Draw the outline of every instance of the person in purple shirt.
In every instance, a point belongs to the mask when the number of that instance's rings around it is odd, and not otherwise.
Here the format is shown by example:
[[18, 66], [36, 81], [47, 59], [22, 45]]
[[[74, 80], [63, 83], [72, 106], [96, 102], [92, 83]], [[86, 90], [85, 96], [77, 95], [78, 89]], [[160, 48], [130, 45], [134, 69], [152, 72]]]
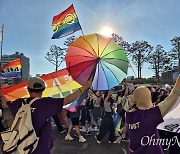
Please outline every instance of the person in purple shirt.
[[[32, 153], [33, 154], [50, 154], [51, 149], [53, 146], [53, 141], [51, 124], [50, 119], [53, 115], [57, 115], [60, 111], [64, 105], [68, 104], [74, 101], [87, 89], [91, 86], [91, 81], [87, 81], [85, 85], [75, 92], [64, 98], [58, 98], [46, 97], [42, 98], [42, 94], [45, 89], [45, 84], [44, 82], [41, 78], [36, 77], [30, 78], [28, 84], [28, 88], [27, 88], [30, 95], [29, 99], [28, 97], [27, 99], [27, 103], [31, 101], [34, 98], [40, 98], [35, 101], [31, 106], [32, 116], [32, 123], [37, 135], [39, 138], [38, 146], [37, 147]], [[11, 102], [6, 99], [2, 92], [0, 92], [0, 100], [2, 101], [3, 105], [8, 107], [15, 116], [18, 110], [21, 106], [24, 99], [20, 98], [15, 100]]]
[[151, 94], [148, 88], [141, 86], [135, 89], [131, 102], [133, 105], [133, 109], [126, 113], [126, 117], [127, 129], [129, 136], [130, 140], [129, 151], [130, 154], [163, 154], [162, 145], [166, 143], [161, 139], [160, 138], [156, 127], [161, 123], [163, 122], [163, 118], [170, 110], [173, 107], [177, 100], [180, 95], [180, 74], [173, 89], [169, 96], [162, 102], [156, 106], [154, 107], [151, 100]]

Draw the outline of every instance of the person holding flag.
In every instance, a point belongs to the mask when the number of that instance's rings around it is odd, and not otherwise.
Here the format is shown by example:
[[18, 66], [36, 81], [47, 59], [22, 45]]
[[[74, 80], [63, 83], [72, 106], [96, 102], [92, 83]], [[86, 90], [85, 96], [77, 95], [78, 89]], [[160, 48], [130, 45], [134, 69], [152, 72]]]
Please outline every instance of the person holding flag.
[[[73, 93], [64, 98], [58, 98], [46, 97], [42, 98], [42, 94], [45, 89], [45, 81], [38, 77], [34, 77], [29, 79], [27, 89], [31, 97], [27, 98], [27, 103], [29, 103], [32, 99], [37, 98], [39, 98], [31, 105], [31, 109], [33, 109], [32, 116], [32, 123], [36, 133], [39, 138], [38, 144], [36, 148], [32, 153], [33, 154], [50, 154], [51, 149], [53, 146], [52, 128], [51, 127], [50, 117], [59, 113], [63, 106], [68, 104], [76, 100], [84, 91], [90, 87], [91, 87], [92, 82], [91, 81], [87, 81], [85, 85]], [[6, 98], [1, 91], [0, 94], [0, 100], [2, 101], [3, 105], [8, 107], [13, 114], [15, 115], [22, 104], [24, 99], [23, 98], [15, 99], [17, 100], [11, 102], [6, 99]]]

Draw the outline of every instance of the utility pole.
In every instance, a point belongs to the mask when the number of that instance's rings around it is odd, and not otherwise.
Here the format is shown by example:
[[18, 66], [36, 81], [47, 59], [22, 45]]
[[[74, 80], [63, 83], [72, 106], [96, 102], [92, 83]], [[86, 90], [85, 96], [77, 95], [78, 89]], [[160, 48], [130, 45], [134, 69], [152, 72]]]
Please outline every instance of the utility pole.
[[2, 53], [3, 39], [3, 32], [4, 24], [1, 28], [0, 36], [1, 35], [0, 37], [1, 47], [0, 51], [1, 49], [0, 56], [0, 68], [1, 70], [2, 62]]
[[178, 41], [178, 69], [180, 75], [180, 41]]
[[[2, 54], [3, 40], [3, 33], [4, 23], [1, 28], [0, 36], [1, 34], [0, 38], [1, 46], [0, 51], [1, 49], [0, 54], [0, 76], [1, 74], [2, 69], [1, 71], [2, 65]], [[1, 79], [0, 81], [0, 89], [1, 87]]]

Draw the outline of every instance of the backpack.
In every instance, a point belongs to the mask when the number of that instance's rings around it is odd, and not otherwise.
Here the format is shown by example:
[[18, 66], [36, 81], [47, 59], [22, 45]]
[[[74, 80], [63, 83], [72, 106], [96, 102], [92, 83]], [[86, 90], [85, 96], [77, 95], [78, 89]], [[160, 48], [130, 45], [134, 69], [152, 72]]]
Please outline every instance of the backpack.
[[[28, 154], [33, 152], [36, 148], [38, 143], [39, 137], [38, 138], [32, 124], [31, 113], [31, 109], [30, 105], [39, 98], [34, 98], [34, 99], [29, 102], [30, 103], [22, 103], [22, 105], [21, 107], [16, 114], [16, 115], [11, 127], [10, 126], [10, 130], [6, 131], [1, 133], [1, 136], [4, 143], [3, 148], [4, 153], [21, 154]], [[26, 100], [24, 101], [26, 102]]]

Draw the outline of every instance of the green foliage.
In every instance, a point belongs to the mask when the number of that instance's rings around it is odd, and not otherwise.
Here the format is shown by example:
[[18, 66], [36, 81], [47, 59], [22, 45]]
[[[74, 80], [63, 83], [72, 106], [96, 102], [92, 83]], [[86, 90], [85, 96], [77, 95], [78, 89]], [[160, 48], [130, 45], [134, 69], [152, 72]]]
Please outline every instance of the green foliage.
[[171, 49], [169, 56], [170, 54], [171, 60], [172, 65], [179, 66], [180, 68], [180, 37], [174, 37], [171, 41], [173, 47], [172, 50]]
[[148, 61], [148, 58], [153, 49], [153, 47], [146, 41], [137, 41], [134, 43], [132, 43], [130, 48], [132, 57], [132, 62], [137, 66], [138, 70], [138, 78], [141, 78], [142, 75], [141, 74], [142, 67], [144, 63]]
[[[54, 65], [55, 65], [55, 70], [57, 71], [60, 66], [61, 65], [64, 60], [65, 62], [65, 57], [67, 50], [67, 48], [62, 48], [58, 46], [54, 45], [51, 45], [49, 53], [48, 51], [45, 57], [48, 61]], [[67, 38], [65, 42], [64, 41], [64, 45], [68, 47], [70, 44], [76, 40], [76, 37], [74, 36], [70, 36], [72, 37]]]
[[155, 85], [157, 82], [156, 78], [152, 77], [148, 78], [142, 78], [140, 79], [136, 78], [132, 80], [129, 80], [129, 82], [133, 82], [135, 84], [146, 84]]
[[123, 37], [120, 36], [114, 33], [113, 32], [112, 37], [117, 44], [119, 45], [124, 49], [127, 56], [131, 56], [129, 55], [131, 54], [129, 48], [130, 50], [130, 44], [126, 41], [123, 40]]
[[70, 36], [72, 37], [67, 38], [65, 42], [64, 41], [64, 45], [68, 47], [69, 45], [77, 39], [78, 38], [74, 36]]
[[48, 61], [54, 65], [55, 65], [55, 69], [57, 72], [58, 68], [64, 60], [65, 56], [65, 49], [62, 48], [55, 45], [51, 45], [49, 53], [48, 51], [45, 57]]
[[154, 51], [150, 54], [148, 58], [148, 62], [150, 63], [150, 67], [153, 71], [154, 70], [157, 81], [159, 81], [160, 77], [160, 73], [161, 73], [170, 69], [171, 68], [171, 64], [169, 63], [170, 59], [170, 58], [167, 52], [165, 52], [165, 51], [161, 45], [157, 45]]

